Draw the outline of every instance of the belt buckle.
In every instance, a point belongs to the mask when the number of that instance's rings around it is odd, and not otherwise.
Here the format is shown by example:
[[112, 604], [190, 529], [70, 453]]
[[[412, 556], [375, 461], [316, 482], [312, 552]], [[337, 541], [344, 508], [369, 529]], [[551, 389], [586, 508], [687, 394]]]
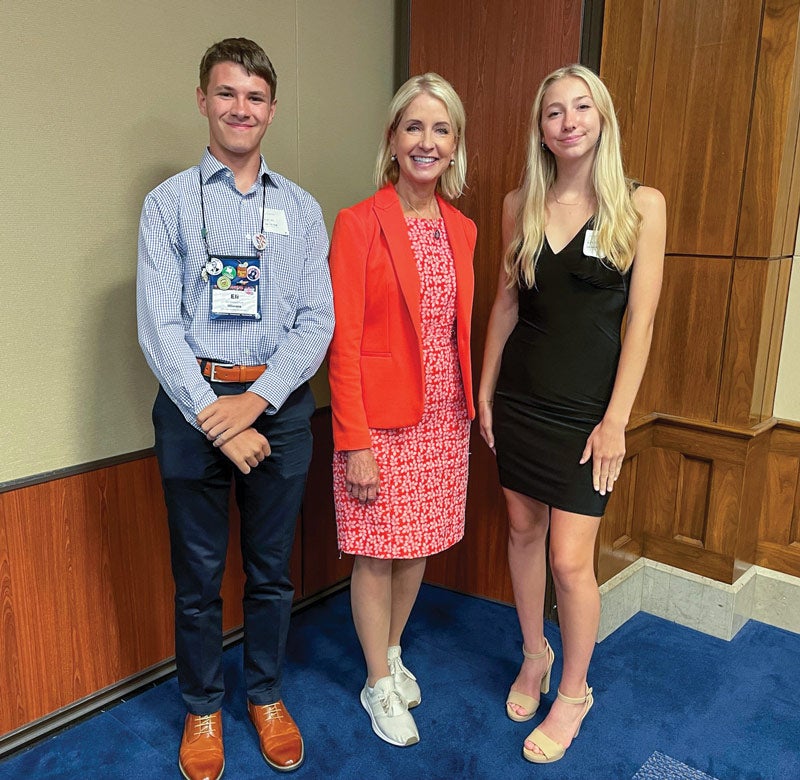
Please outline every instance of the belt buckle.
[[209, 379], [213, 382], [227, 382], [231, 380], [219, 379], [216, 376], [216, 369], [219, 368], [225, 369], [228, 368], [233, 368], [235, 364], [224, 364], [211, 361], [211, 370]]

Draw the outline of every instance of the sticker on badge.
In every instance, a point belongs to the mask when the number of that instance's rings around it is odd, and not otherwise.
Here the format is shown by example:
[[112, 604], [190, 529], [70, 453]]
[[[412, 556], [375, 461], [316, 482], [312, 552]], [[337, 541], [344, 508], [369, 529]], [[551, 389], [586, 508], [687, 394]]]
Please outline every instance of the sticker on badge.
[[237, 265], [236, 274], [237, 278], [243, 279], [247, 277], [247, 270], [249, 264], [246, 262], [242, 262]]
[[590, 229], [586, 229], [583, 247], [583, 253], [585, 256], [589, 256], [601, 259], [605, 258], [605, 254], [599, 249], [597, 242], [597, 235], [596, 231]]
[[267, 241], [266, 236], [262, 233], [258, 233], [252, 236], [252, 242], [255, 248], [259, 251], [263, 251], [267, 245]]
[[263, 209], [263, 228], [265, 232], [283, 235], [289, 235], [288, 223], [284, 210], [280, 209], [268, 209]]
[[256, 266], [252, 265], [247, 268], [246, 276], [249, 281], [253, 282], [257, 281], [260, 277], [260, 269]]
[[219, 258], [213, 257], [209, 258], [205, 265], [205, 269], [210, 276], [218, 276], [222, 272], [223, 266], [222, 262]]
[[218, 279], [216, 283], [217, 287], [221, 290], [228, 290], [231, 286], [231, 280], [229, 276], [222, 274]]
[[225, 265], [222, 271], [222, 275], [230, 280], [236, 277], [236, 268], [232, 265]]

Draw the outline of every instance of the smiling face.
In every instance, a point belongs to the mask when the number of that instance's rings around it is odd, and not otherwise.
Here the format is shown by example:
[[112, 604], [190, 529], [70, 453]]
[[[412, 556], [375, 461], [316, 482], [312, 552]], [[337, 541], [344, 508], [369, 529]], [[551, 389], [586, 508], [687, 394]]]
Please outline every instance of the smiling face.
[[584, 80], [575, 76], [566, 76], [553, 82], [547, 89], [543, 97], [540, 122], [542, 140], [557, 159], [576, 159], [595, 152], [602, 128], [602, 117], [596, 106], [588, 86]]
[[205, 93], [199, 86], [197, 90], [197, 100], [200, 113], [208, 119], [210, 139], [209, 146], [211, 153], [221, 162], [233, 169], [259, 156], [261, 140], [274, 117], [276, 103], [272, 98], [270, 88], [264, 79], [254, 74], [250, 74], [240, 65], [230, 62], [222, 62], [213, 66], [209, 75], [209, 80]]
[[396, 155], [399, 171], [398, 185], [402, 188], [407, 187], [420, 193], [434, 190], [439, 179], [448, 167], [455, 154], [457, 143], [454, 130], [445, 103], [427, 93], [421, 93], [407, 106], [391, 136], [390, 145], [391, 154]]

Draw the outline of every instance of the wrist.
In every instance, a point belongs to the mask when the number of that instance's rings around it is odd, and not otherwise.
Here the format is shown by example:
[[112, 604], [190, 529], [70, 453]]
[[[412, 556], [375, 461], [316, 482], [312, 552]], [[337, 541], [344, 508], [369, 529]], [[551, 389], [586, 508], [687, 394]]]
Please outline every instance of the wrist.
[[603, 418], [603, 422], [608, 425], [610, 425], [624, 429], [627, 425], [629, 420], [628, 416], [617, 414], [611, 411], [607, 411]]

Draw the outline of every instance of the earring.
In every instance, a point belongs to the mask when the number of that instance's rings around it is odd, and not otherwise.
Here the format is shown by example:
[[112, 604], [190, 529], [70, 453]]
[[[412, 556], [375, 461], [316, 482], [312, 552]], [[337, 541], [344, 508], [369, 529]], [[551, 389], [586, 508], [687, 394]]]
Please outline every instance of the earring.
[[449, 166], [452, 167], [453, 167], [455, 163], [453, 158], [449, 162]]
[[392, 154], [390, 159], [391, 159], [392, 162], [396, 162], [397, 160], [397, 156], [394, 154]]
[[546, 144], [542, 140], [541, 145], [542, 150], [549, 150]]

